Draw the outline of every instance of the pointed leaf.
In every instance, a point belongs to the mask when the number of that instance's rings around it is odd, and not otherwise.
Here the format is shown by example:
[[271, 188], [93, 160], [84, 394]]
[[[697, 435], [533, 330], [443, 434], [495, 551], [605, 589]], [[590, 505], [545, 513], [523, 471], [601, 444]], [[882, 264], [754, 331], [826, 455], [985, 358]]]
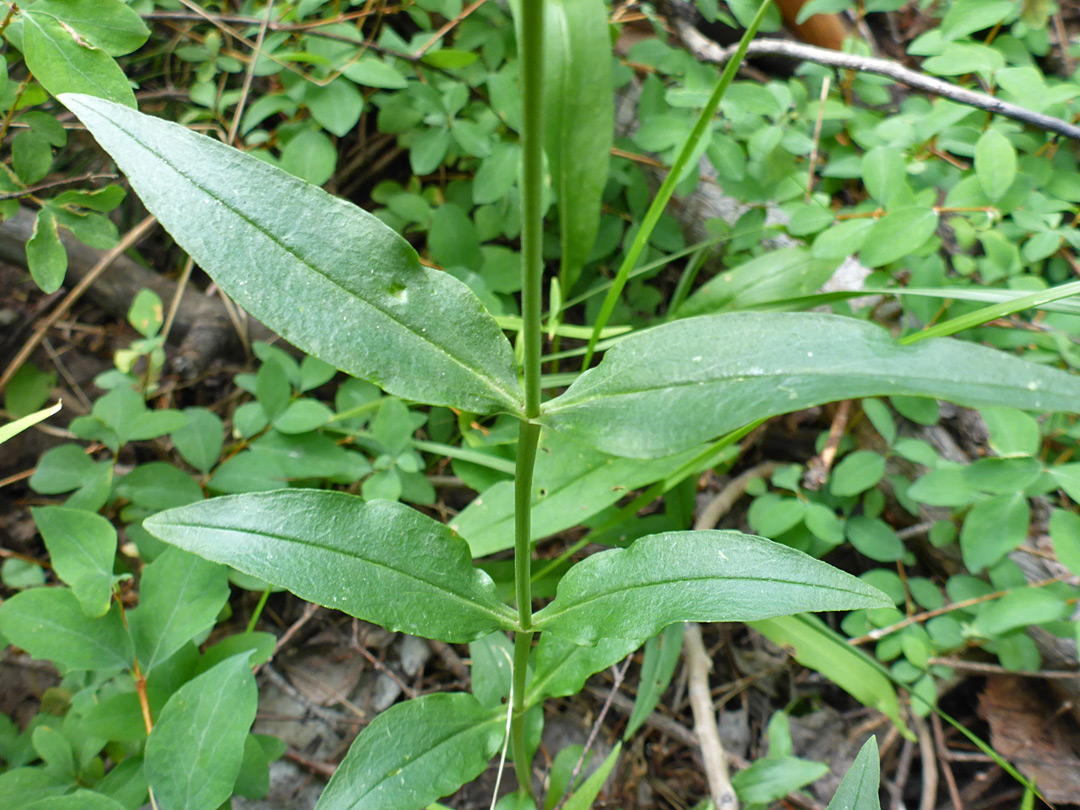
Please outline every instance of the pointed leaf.
[[554, 189], [558, 199], [562, 254], [561, 278], [567, 291], [573, 287], [592, 249], [599, 228], [601, 196], [608, 177], [608, 164], [614, 129], [614, 106], [612, 102], [612, 50], [607, 11], [603, 0], [547, 0], [544, 16], [545, 39], [544, 75], [545, 145]]
[[178, 125], [152, 118], [95, 98], [72, 95], [63, 99], [120, 165], [146, 205], [193, 258], [242, 306], [292, 343], [340, 369], [372, 381], [403, 398], [480, 413], [522, 411], [522, 396], [517, 382], [510, 345], [473, 293], [450, 275], [422, 267], [413, 248], [377, 218], [271, 166]]
[[164, 552], [142, 570], [139, 606], [129, 614], [128, 620], [138, 659], [144, 673], [150, 672], [196, 636], [211, 628], [229, 596], [228, 573], [225, 568], [172, 547]]
[[143, 522], [146, 529], [167, 542], [289, 590], [304, 599], [371, 621], [390, 629], [452, 642], [467, 642], [497, 630], [514, 629], [517, 614], [499, 600], [490, 576], [472, 566], [466, 543], [449, 528], [402, 504], [384, 501], [367, 502], [351, 494], [313, 490], [284, 490], [222, 497], [159, 513]]
[[131, 666], [133, 658], [132, 642], [121, 618], [119, 605], [115, 603], [103, 617], [94, 619], [87, 617], [73, 593], [68, 588], [35, 588], [15, 595], [0, 605], [0, 632], [12, 643], [28, 652], [34, 658], [54, 661], [72, 670], [96, 670], [123, 669]]
[[641, 638], [651, 636], [675, 621], [748, 621], [811, 611], [856, 609], [862, 607], [891, 607], [893, 603], [884, 594], [860, 580], [796, 550], [758, 537], [730, 531], [667, 532], [641, 538], [626, 548], [597, 553], [572, 567], [559, 584], [556, 599], [534, 616], [536, 630], [548, 630], [580, 644], [592, 644], [602, 638]]
[[565, 810], [589, 810], [607, 779], [620, 754], [622, 742], [618, 742], [604, 761], [585, 781], [582, 785], [570, 798], [565, 805]]
[[395, 706], [379, 715], [357, 738], [318, 802], [315, 810], [396, 810], [425, 807], [479, 775], [502, 743], [506, 709], [492, 711], [484, 708], [472, 695], [461, 693], [439, 693], [424, 696]]
[[622, 738], [626, 741], [644, 722], [658, 705], [660, 697], [669, 685], [680, 657], [685, 623], [674, 623], [646, 643], [638, 689], [632, 712]]
[[872, 734], [861, 748], [859, 753], [838, 787], [832, 800], [829, 804], [827, 810], [880, 810], [879, 787], [880, 768], [876, 738]]
[[146, 743], [144, 769], [157, 802], [168, 810], [214, 810], [229, 799], [241, 765], [244, 743], [255, 717], [258, 699], [257, 688], [248, 660], [249, 651], [229, 658], [183, 685], [167, 702]]
[[120, 56], [134, 51], [147, 41], [150, 31], [137, 12], [120, 0], [37, 0], [33, 5], [33, 12], [53, 15], [72, 27], [80, 36], [96, 47], [113, 56]]
[[34, 519], [49, 551], [52, 565], [58, 577], [69, 585], [87, 615], [93, 618], [103, 616], [108, 610], [112, 594], [114, 561], [117, 545], [117, 534], [111, 523], [98, 514], [81, 510], [52, 506], [31, 509]]
[[756, 420], [835, 400], [894, 394], [937, 397], [973, 407], [1000, 406], [1031, 410], [1076, 412], [1080, 407], [1080, 377], [1038, 365], [971, 343], [945, 339], [929, 339], [903, 347], [877, 326], [850, 318], [814, 313], [732, 313], [677, 321], [626, 338], [609, 350], [601, 363], [578, 378], [563, 395], [545, 405], [539, 422], [613, 454], [645, 458], [671, 454]]
[[23, 55], [32, 74], [53, 95], [68, 93], [87, 93], [130, 108], [136, 108], [135, 97], [130, 85], [118, 64], [106, 53], [80, 37], [76, 38], [73, 29], [55, 17], [32, 8], [24, 11], [21, 16], [25, 22], [22, 34]]

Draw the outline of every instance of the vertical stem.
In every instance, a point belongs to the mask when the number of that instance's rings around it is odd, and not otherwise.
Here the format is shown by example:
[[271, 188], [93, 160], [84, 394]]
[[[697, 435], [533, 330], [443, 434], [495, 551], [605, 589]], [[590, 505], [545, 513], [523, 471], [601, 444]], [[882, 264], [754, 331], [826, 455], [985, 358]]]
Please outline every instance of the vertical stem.
[[542, 87], [543, 73], [543, 0], [522, 0], [521, 37], [521, 60], [523, 103], [522, 151], [523, 171], [522, 210], [522, 304], [524, 356], [524, 385], [527, 417], [533, 420], [540, 412], [541, 305], [543, 220], [542, 215], [543, 171]]
[[521, 0], [520, 38], [523, 108], [522, 149], [522, 264], [523, 366], [525, 402], [525, 419], [521, 421], [515, 475], [515, 593], [521, 631], [515, 635], [513, 670], [513, 697], [511, 731], [515, 768], [521, 794], [532, 795], [531, 769], [526, 750], [524, 721], [527, 665], [532, 640], [531, 575], [531, 497], [533, 473], [540, 428], [531, 421], [540, 413], [542, 252], [543, 222], [542, 84], [543, 76], [543, 0]]

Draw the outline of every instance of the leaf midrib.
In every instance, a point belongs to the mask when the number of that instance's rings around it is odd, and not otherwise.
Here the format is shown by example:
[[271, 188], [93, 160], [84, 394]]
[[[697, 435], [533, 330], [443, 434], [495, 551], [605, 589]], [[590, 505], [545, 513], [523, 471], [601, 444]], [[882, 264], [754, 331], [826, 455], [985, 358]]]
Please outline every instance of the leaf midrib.
[[505, 405], [510, 405], [518, 412], [521, 408], [513, 394], [505, 390], [492, 378], [477, 371], [439, 344], [409, 326], [389, 310], [381, 307], [347, 288], [317, 266], [298, 254], [270, 231], [263, 228], [241, 211], [225, 200], [212, 192], [170, 161], [163, 155], [141, 140], [122, 125], [111, 119], [106, 119], [129, 138], [183, 178], [194, 187], [221, 205], [271, 241], [289, 256], [345, 293], [353, 300], [381, 314], [398, 325], [404, 331], [428, 345], [464, 370], [480, 380]]
[[[572, 392], [570, 390], [549, 403], [552, 407], [543, 410], [541, 417], [553, 415], [601, 400], [646, 395], [692, 387], [705, 387], [725, 384], [750, 378], [757, 380], [796, 377], [816, 377], [825, 379], [855, 377], [860, 380], [885, 381], [897, 377], [900, 373], [885, 375], [872, 372], [858, 372], [840, 373], [829, 370], [818, 371], [787, 371], [756, 374], [745, 372], [732, 373], [700, 380], [686, 380], [656, 386], [597, 393], [571, 398], [564, 402], [558, 402]], [[972, 386], [1013, 391], [1019, 390], [1016, 384], [981, 381], [967, 383]], [[929, 383], [938, 383], [944, 380], [958, 382], [954, 377], [932, 377], [904, 375], [903, 380], [897, 380], [896, 384], [913, 380]], [[1062, 396], [1054, 389], [1041, 387], [1035, 390], [1023, 389], [1029, 393]], [[605, 385], [606, 380], [597, 384]]]
[[533, 629], [540, 629], [572, 611], [580, 609], [599, 600], [618, 595], [623, 592], [694, 582], [721, 582], [756, 583], [787, 585], [796, 585], [808, 588], [820, 588], [870, 598], [867, 594], [840, 586], [817, 584], [787, 579], [752, 576], [739, 577], [729, 576], [679, 576], [675, 577], [653, 580], [647, 582], [631, 584], [589, 593], [568, 606], [556, 611], [548, 612], [549, 608], [557, 604], [553, 601], [549, 607], [535, 614]]
[[[438, 591], [465, 606], [476, 609], [498, 620], [501, 628], [505, 630], [513, 630], [516, 626], [516, 616], [510, 608], [499, 604], [495, 607], [481, 603], [449, 589], [446, 586], [394, 567], [386, 563], [364, 557], [354, 552], [344, 551], [338, 548], [310, 540], [304, 541], [266, 531], [251, 529], [240, 529], [211, 524], [188, 523], [158, 523], [159, 526], [171, 526], [179, 528], [192, 528], [239, 535], [252, 535], [302, 547], [313, 547], [325, 552], [341, 555], [369, 565], [395, 573], [408, 579], [414, 580]], [[505, 607], [505, 611], [499, 609]]]

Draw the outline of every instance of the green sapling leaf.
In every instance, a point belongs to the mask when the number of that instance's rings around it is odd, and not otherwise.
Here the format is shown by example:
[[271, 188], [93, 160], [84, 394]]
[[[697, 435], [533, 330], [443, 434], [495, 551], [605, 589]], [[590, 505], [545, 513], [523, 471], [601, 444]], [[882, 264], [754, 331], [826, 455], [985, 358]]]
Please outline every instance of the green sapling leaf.
[[373, 381], [391, 393], [415, 401], [449, 406], [473, 413], [522, 412], [523, 400], [514, 369], [512, 349], [501, 331], [469, 289], [449, 275], [422, 267], [412, 246], [374, 216], [261, 161], [184, 128], [93, 97], [70, 94], [63, 99], [123, 169], [143, 201], [186, 251], [243, 307], [295, 345], [342, 370]]
[[472, 566], [466, 543], [449, 528], [408, 507], [388, 501], [367, 501], [346, 493], [299, 489], [221, 497], [163, 512], [143, 521], [146, 529], [166, 542], [285, 588], [303, 598], [392, 629], [451, 642], [467, 642], [500, 629], [509, 630], [516, 626], [516, 614], [498, 599], [491, 577]]

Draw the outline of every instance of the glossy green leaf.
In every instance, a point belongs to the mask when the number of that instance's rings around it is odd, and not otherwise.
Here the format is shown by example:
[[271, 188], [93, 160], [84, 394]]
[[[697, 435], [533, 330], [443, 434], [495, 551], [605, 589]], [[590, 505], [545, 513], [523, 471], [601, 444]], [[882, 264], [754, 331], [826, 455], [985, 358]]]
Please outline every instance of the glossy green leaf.
[[112, 56], [120, 56], [134, 51], [147, 41], [150, 31], [137, 12], [120, 0], [37, 0], [32, 7], [35, 13], [52, 15], [72, 28], [81, 38]]
[[59, 238], [55, 214], [51, 208], [45, 207], [38, 212], [33, 232], [26, 245], [26, 252], [28, 268], [35, 282], [45, 293], [52, 293], [59, 289], [65, 277], [67, 266], [67, 253]]
[[622, 738], [626, 741], [645, 721], [657, 706], [661, 696], [668, 687], [680, 657], [685, 623], [674, 623], [659, 634], [646, 642], [638, 689], [632, 712]]
[[877, 485], [885, 473], [885, 459], [881, 454], [867, 450], [860, 450], [845, 456], [833, 470], [830, 480], [830, 490], [832, 494], [842, 497], [856, 495]]
[[559, 584], [556, 599], [533, 617], [537, 630], [547, 630], [581, 644], [592, 644], [602, 637], [641, 638], [652, 636], [675, 621], [749, 621], [803, 612], [892, 606], [891, 600], [868, 584], [791, 548], [754, 536], [728, 531], [668, 532], [641, 538], [628, 547], [596, 553], [571, 568]]
[[[531, 539], [535, 541], [579, 524], [621, 499], [627, 492], [670, 475], [688, 460], [689, 456], [681, 455], [657, 460], [648, 464], [602, 453], [558, 434], [548, 432], [542, 437], [535, 468], [532, 501]], [[513, 547], [514, 525], [514, 482], [498, 482], [487, 489], [452, 520], [449, 526], [466, 539], [475, 558]]]
[[65, 93], [84, 93], [131, 108], [137, 107], [134, 94], [121, 68], [107, 53], [81, 38], [76, 39], [72, 29], [50, 14], [42, 13], [31, 7], [20, 14], [24, 21], [22, 36], [23, 54], [28, 68], [45, 89], [55, 96]]
[[224, 445], [224, 427], [221, 418], [214, 412], [202, 407], [188, 407], [184, 412], [188, 420], [184, 426], [172, 432], [170, 437], [176, 449], [185, 461], [204, 474], [209, 472], [216, 463]]
[[129, 613], [128, 621], [142, 671], [147, 674], [195, 637], [211, 628], [229, 596], [227, 569], [175, 548], [170, 548], [144, 567], [140, 585], [140, 601], [138, 607]]
[[502, 332], [469, 289], [448, 274], [421, 267], [412, 247], [377, 218], [256, 159], [181, 127], [85, 96], [66, 96], [65, 100], [126, 173], [145, 204], [204, 270], [249, 312], [297, 346], [344, 371], [374, 381], [389, 392], [408, 399], [480, 413], [522, 411], [522, 397], [514, 371], [512, 351]]
[[752, 622], [749, 625], [774, 643], [792, 651], [793, 658], [801, 664], [820, 673], [852, 695], [862, 705], [876, 709], [889, 718], [904, 736], [913, 739], [913, 735], [903, 720], [896, 691], [878, 662], [859, 649], [851, 646], [840, 636], [816, 617], [808, 615], [794, 615]]
[[614, 106], [612, 100], [612, 47], [608, 24], [608, 12], [603, 0], [547, 0], [544, 13], [544, 145], [558, 202], [562, 262], [560, 276], [564, 289], [571, 290], [591, 252], [599, 228], [601, 197], [608, 178], [608, 164], [614, 129]]
[[309, 490], [284, 490], [222, 497], [160, 513], [144, 521], [146, 529], [167, 542], [289, 590], [304, 599], [371, 621], [390, 629], [453, 642], [466, 642], [500, 629], [514, 629], [517, 615], [498, 599], [492, 579], [472, 566], [466, 543], [445, 526], [404, 505], [383, 501], [364, 502], [361, 498], [340, 492]]
[[879, 787], [880, 767], [876, 737], [871, 735], [864, 744], [837, 789], [826, 810], [880, 810]]
[[31, 512], [48, 550], [53, 568], [58, 577], [69, 585], [87, 615], [92, 618], [103, 616], [108, 610], [111, 601], [113, 581], [113, 566], [117, 545], [117, 534], [111, 523], [98, 514], [81, 510], [53, 506], [33, 508]]
[[924, 340], [908, 347], [897, 344], [884, 330], [859, 320], [815, 313], [734, 313], [676, 321], [627, 337], [608, 351], [600, 365], [580, 376], [563, 395], [545, 404], [539, 422], [607, 452], [636, 457], [669, 455], [758, 419], [840, 399], [897, 394], [938, 397], [974, 407], [993, 405], [1035, 410], [1076, 411], [1080, 406], [1080, 378], [969, 343], [947, 340]]
[[976, 176], [981, 187], [989, 200], [993, 203], [1001, 199], [1012, 185], [1017, 173], [1017, 156], [1014, 148], [1008, 139], [996, 129], [989, 129], [981, 135], [976, 144], [974, 164]]
[[635, 651], [641, 644], [640, 639], [602, 638], [593, 646], [579, 646], [568, 640], [549, 633], [541, 635], [536, 651], [536, 668], [528, 687], [526, 702], [531, 705], [549, 697], [559, 697], [577, 694], [590, 676], [619, 662]]
[[173, 694], [165, 705], [146, 743], [144, 768], [157, 803], [168, 810], [214, 810], [229, 799], [241, 765], [245, 740], [256, 715], [258, 695], [247, 652], [229, 658], [189, 681]]
[[114, 604], [104, 616], [95, 619], [87, 617], [73, 593], [68, 588], [35, 588], [15, 595], [0, 605], [0, 631], [9, 641], [25, 650], [34, 658], [54, 661], [72, 670], [103, 670], [128, 668], [132, 665], [133, 651], [131, 639], [121, 618], [119, 604]]
[[972, 629], [981, 636], [991, 638], [999, 636], [1015, 629], [1070, 617], [1074, 609], [1060, 594], [1056, 594], [1045, 588], [1021, 587], [1011, 591], [1004, 596], [990, 603], [980, 611]]
[[355, 741], [316, 805], [316, 810], [396, 810], [425, 807], [435, 800], [452, 792], [481, 773], [502, 744], [506, 709], [487, 710], [472, 695], [461, 693], [439, 693], [424, 696], [398, 704], [377, 716]]
[[859, 251], [859, 257], [868, 267], [879, 267], [898, 260], [915, 252], [934, 235], [939, 221], [939, 216], [934, 208], [928, 207], [910, 206], [892, 210], [875, 223], [869, 231], [866, 239]]
[[62, 403], [58, 401], [55, 405], [30, 414], [19, 419], [0, 425], [0, 444], [38, 423], [46, 419], [60, 410]]

